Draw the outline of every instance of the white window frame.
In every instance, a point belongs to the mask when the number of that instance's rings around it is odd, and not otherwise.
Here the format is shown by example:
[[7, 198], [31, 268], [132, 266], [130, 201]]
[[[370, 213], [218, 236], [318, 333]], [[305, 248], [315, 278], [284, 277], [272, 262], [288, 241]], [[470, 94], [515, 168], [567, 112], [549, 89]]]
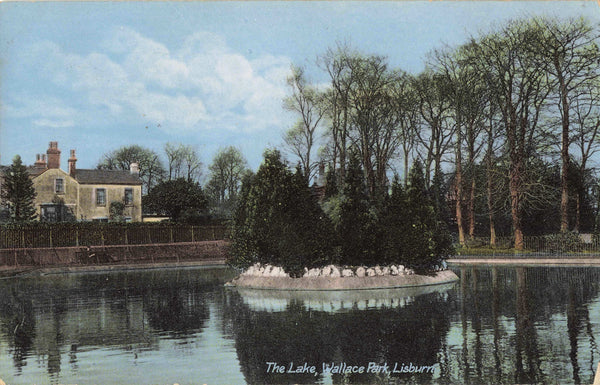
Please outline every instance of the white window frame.
[[[106, 207], [107, 196], [107, 192], [105, 188], [96, 188], [95, 191], [95, 198], [96, 206]], [[103, 202], [99, 202], [100, 196], [99, 192], [102, 191], [103, 193]]]
[[[64, 194], [65, 192], [65, 182], [64, 178], [55, 178], [54, 183], [54, 192], [57, 194]], [[61, 187], [61, 191], [58, 190], [59, 182], [58, 184], [59, 179], [61, 181], [60, 183]]]

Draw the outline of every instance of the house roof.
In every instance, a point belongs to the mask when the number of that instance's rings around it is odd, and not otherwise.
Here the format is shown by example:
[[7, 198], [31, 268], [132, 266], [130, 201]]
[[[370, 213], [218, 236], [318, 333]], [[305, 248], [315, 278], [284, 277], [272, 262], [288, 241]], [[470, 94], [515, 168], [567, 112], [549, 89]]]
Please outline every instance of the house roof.
[[[129, 171], [125, 170], [110, 170], [88, 169], [77, 169], [74, 178], [81, 184], [110, 184], [133, 185], [141, 185], [142, 182], [138, 175], [133, 174]], [[46, 171], [48, 169], [39, 169], [28, 165], [27, 170], [31, 177], [36, 177]], [[0, 165], [0, 176], [6, 173], [9, 166]]]
[[82, 184], [116, 184], [137, 185], [141, 185], [142, 182], [138, 175], [134, 174], [126, 170], [110, 170], [88, 169], [77, 169], [74, 176], [77, 181]]
[[[37, 176], [46, 170], [47, 169], [40, 169], [33, 166], [25, 166], [27, 167], [27, 171], [30, 176], [33, 177]], [[0, 165], [0, 176], [4, 175], [10, 167], [5, 165]]]

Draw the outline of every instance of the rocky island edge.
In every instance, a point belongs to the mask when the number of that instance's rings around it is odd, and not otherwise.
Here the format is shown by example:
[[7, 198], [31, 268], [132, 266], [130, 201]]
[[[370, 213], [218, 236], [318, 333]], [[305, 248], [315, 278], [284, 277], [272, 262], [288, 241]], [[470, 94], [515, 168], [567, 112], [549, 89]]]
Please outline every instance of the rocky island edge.
[[304, 269], [303, 277], [293, 278], [280, 267], [269, 265], [262, 265], [258, 263], [247, 269], [236, 278], [225, 285], [230, 286], [257, 289], [280, 290], [350, 290], [373, 289], [383, 289], [444, 284], [458, 281], [459, 277], [453, 272], [445, 267], [438, 267], [425, 274], [416, 274], [414, 270], [406, 268], [401, 265], [367, 267], [361, 266], [355, 268], [341, 267], [329, 265], [322, 268]]

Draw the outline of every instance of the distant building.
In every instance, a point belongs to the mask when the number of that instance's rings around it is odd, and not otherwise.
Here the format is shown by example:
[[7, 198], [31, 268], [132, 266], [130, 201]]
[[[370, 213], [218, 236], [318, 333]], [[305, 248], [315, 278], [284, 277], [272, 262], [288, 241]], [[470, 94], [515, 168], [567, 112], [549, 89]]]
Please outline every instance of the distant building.
[[[87, 169], [76, 169], [77, 160], [75, 150], [71, 150], [68, 162], [68, 172], [63, 171], [60, 167], [60, 152], [57, 142], [50, 142], [49, 147], [46, 154], [37, 154], [35, 164], [28, 168], [37, 195], [34, 204], [40, 220], [52, 222], [73, 220], [84, 221], [108, 221], [110, 217], [110, 206], [112, 202], [122, 202], [124, 206], [123, 218], [127, 221], [139, 222], [142, 220], [141, 191], [142, 182], [139, 176], [138, 164], [132, 163], [130, 171]], [[0, 166], [0, 182], [5, 171], [8, 166]]]
[[323, 162], [320, 162], [319, 165], [318, 175], [314, 179], [313, 185], [310, 187], [311, 195], [321, 202], [325, 199], [326, 191], [326, 184], [325, 166]]

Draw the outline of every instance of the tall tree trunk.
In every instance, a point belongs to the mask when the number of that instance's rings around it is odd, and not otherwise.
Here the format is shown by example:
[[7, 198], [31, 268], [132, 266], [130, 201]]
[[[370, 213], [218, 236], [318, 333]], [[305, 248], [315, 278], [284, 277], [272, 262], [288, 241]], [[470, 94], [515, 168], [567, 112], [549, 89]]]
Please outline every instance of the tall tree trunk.
[[469, 238], [472, 239], [474, 238], [475, 226], [475, 214], [474, 209], [475, 193], [475, 189], [476, 187], [474, 175], [471, 175], [471, 182], [469, 202], [468, 210], [469, 216]]
[[465, 243], [465, 239], [462, 210], [462, 197], [463, 193], [462, 182], [462, 156], [461, 145], [462, 141], [461, 134], [461, 128], [457, 126], [457, 134], [456, 157], [456, 171], [455, 182], [456, 204], [456, 216], [459, 238], [459, 244], [464, 247]]
[[568, 231], [568, 209], [569, 193], [568, 178], [570, 158], [569, 157], [569, 147], [570, 143], [569, 136], [569, 107], [568, 94], [564, 79], [559, 69], [558, 63], [554, 63], [557, 69], [559, 85], [560, 89], [562, 125], [561, 156], [562, 167], [561, 174], [561, 232], [565, 232]]
[[581, 196], [582, 194], [578, 191], [576, 195], [576, 217], [574, 231], [578, 233], [579, 233], [580, 229], [581, 211]]
[[514, 243], [514, 248], [517, 250], [523, 250], [524, 246], [524, 242], [522, 228], [520, 208], [520, 192], [522, 173], [522, 160], [517, 160], [511, 167], [509, 178], [510, 178], [509, 185], [511, 204], [511, 216], [515, 240]]

